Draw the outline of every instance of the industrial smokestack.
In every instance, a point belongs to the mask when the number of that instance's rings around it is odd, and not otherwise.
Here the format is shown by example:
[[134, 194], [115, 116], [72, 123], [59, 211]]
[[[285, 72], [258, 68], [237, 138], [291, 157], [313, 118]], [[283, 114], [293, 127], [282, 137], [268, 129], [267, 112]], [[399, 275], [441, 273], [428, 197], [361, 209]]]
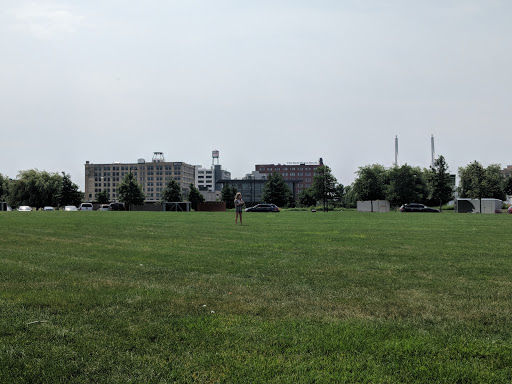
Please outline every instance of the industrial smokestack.
[[431, 165], [432, 169], [434, 167], [435, 159], [435, 148], [434, 141], [434, 137], [432, 134], [431, 139]]
[[396, 135], [395, 140], [395, 160], [394, 165], [397, 166], [398, 166], [398, 138]]

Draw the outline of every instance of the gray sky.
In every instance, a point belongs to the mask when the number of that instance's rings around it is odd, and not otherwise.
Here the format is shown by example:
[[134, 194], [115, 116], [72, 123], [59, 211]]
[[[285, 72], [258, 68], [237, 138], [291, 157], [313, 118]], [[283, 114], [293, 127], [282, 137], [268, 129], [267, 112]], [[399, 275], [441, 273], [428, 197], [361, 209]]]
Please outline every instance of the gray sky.
[[150, 161], [153, 151], [163, 151], [167, 160], [210, 166], [212, 149], [220, 150], [220, 163], [237, 178], [251, 172], [256, 164], [324, 160], [341, 183], [350, 185], [359, 166], [376, 163], [389, 167], [394, 160], [394, 137], [399, 136], [399, 163], [425, 167], [430, 165], [430, 136], [435, 135], [436, 155], [444, 155], [452, 172], [476, 159], [485, 166], [493, 163], [512, 164], [509, 135], [512, 112], [512, 1], [501, 0], [364, 0], [184, 1], [162, 0], [132, 1], [123, 0], [53, 1], [1, 0], [0, 23], [0, 173], [14, 178], [20, 170], [33, 169], [70, 173], [74, 182], [84, 187], [84, 163], [136, 162], [139, 157]]

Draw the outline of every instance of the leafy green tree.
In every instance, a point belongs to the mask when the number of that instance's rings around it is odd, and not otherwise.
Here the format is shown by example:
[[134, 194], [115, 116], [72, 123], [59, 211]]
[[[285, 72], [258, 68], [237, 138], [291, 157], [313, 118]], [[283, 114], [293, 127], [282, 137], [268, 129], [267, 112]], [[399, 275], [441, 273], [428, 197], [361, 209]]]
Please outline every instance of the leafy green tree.
[[512, 177], [510, 176], [506, 177], [504, 180], [503, 186], [504, 184], [504, 193], [508, 195], [512, 195]]
[[381, 200], [385, 199], [386, 193], [386, 188], [385, 184], [386, 180], [386, 170], [382, 165], [376, 164], [360, 167], [356, 173], [357, 177], [352, 186], [352, 192], [356, 195], [358, 199], [365, 201], [372, 200]]
[[9, 200], [10, 205], [17, 206], [24, 205], [28, 205], [37, 209], [41, 208], [47, 205], [57, 206], [57, 198], [60, 192], [62, 183], [62, 178], [56, 173], [51, 174], [45, 171], [39, 171], [33, 168], [32, 170], [22, 171], [19, 173], [17, 179], [10, 183]]
[[78, 185], [72, 182], [69, 174], [62, 172], [61, 185], [60, 191], [57, 196], [57, 202], [60, 207], [68, 205], [72, 205], [77, 206], [81, 203], [83, 196], [79, 189]]
[[126, 208], [129, 212], [131, 205], [140, 205], [144, 204], [145, 198], [142, 188], [137, 182], [132, 173], [130, 172], [125, 175], [123, 182], [119, 185], [118, 190], [119, 197], [120, 201], [124, 202]]
[[434, 162], [433, 166], [428, 174], [428, 181], [430, 185], [430, 194], [429, 199], [439, 204], [439, 209], [441, 210], [443, 205], [449, 202], [453, 197], [453, 191], [450, 179], [450, 175], [448, 172], [448, 166], [443, 156], [439, 156]]
[[226, 208], [228, 209], [232, 209], [235, 207], [234, 204], [234, 200], [237, 192], [237, 188], [233, 186], [230, 186], [229, 183], [225, 183], [221, 191], [221, 200], [225, 202], [226, 204]]
[[485, 173], [486, 197], [504, 200], [506, 199], [505, 192], [505, 180], [501, 173], [501, 166], [498, 164], [491, 164], [486, 168]]
[[342, 205], [345, 207], [350, 208], [356, 208], [357, 204], [358, 196], [353, 187], [353, 185], [351, 185], [345, 187], [342, 201], [343, 201]]
[[428, 189], [423, 171], [418, 167], [412, 167], [406, 164], [400, 167], [395, 166], [388, 171], [387, 175], [388, 181], [386, 199], [389, 200], [391, 205], [396, 207], [406, 203], [417, 202], [424, 202], [428, 196]]
[[465, 167], [459, 167], [459, 176], [460, 180], [459, 185], [459, 191], [460, 197], [465, 198], [475, 198], [479, 199], [485, 197], [485, 169], [479, 162], [475, 161], [474, 162]]
[[300, 206], [305, 207], [311, 207], [316, 206], [316, 202], [317, 202], [314, 196], [313, 195], [313, 191], [309, 188], [304, 190], [299, 194], [299, 202]]
[[192, 184], [191, 183], [189, 187], [190, 189], [189, 196], [188, 198], [191, 203], [191, 205], [192, 209], [197, 210], [197, 206], [199, 203], [203, 203], [205, 200], [204, 196], [203, 196], [197, 188]]
[[268, 176], [263, 189], [262, 200], [266, 203], [272, 203], [278, 206], [283, 207], [287, 205], [290, 200], [290, 196], [293, 200], [293, 194], [291, 190], [285, 182], [282, 175], [279, 173], [274, 172]]
[[169, 180], [166, 186], [162, 191], [161, 194], [161, 199], [160, 197], [161, 202], [179, 202], [183, 201], [183, 197], [181, 188], [180, 184], [176, 181], [172, 179], [170, 180]]
[[99, 204], [108, 204], [109, 202], [109, 193], [105, 190], [102, 191], [96, 194], [96, 199]]
[[330, 168], [325, 165], [321, 165], [315, 169], [315, 173], [313, 179], [312, 187], [313, 194], [317, 201], [322, 201], [323, 203], [324, 212], [328, 212], [328, 201], [333, 198], [336, 191], [337, 180], [332, 174]]
[[289, 208], [293, 208], [297, 207], [297, 201], [294, 197], [293, 193], [290, 193], [288, 197], [288, 202], [287, 200], [286, 207]]
[[345, 192], [345, 187], [342, 185], [344, 184], [337, 184], [335, 190], [334, 195], [334, 199], [337, 203], [337, 205], [342, 206], [343, 206], [343, 199]]
[[3, 175], [0, 172], [0, 201], [2, 202], [6, 200], [7, 200], [9, 192], [8, 193], [9, 187], [9, 181], [8, 177]]
[[465, 167], [459, 167], [459, 174], [460, 181], [459, 186], [459, 193], [462, 198], [482, 199], [483, 198], [494, 198], [504, 200], [505, 198], [505, 181], [500, 173], [501, 167], [496, 164], [492, 164], [485, 168], [478, 162], [474, 160], [474, 162]]

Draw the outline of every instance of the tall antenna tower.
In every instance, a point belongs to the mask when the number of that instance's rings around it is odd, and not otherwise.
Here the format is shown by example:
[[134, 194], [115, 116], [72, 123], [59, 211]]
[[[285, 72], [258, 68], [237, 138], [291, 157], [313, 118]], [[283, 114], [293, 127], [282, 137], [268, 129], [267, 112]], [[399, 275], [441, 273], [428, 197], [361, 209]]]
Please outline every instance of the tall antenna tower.
[[398, 138], [396, 135], [395, 140], [395, 158], [394, 165], [397, 166], [398, 166]]
[[431, 140], [431, 167], [434, 168], [435, 158], [435, 152], [434, 137], [432, 133]]

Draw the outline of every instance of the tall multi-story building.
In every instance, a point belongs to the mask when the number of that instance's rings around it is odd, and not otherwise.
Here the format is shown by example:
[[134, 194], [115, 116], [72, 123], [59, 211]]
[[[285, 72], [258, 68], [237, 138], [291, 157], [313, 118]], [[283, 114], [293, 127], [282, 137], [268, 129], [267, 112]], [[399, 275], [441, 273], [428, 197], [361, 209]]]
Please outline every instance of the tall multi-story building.
[[200, 165], [196, 167], [196, 186], [200, 191], [204, 191], [213, 192], [215, 189], [214, 172], [213, 168], [204, 168]]
[[93, 164], [86, 160], [85, 167], [85, 200], [90, 201], [96, 200], [96, 196], [99, 192], [108, 191], [110, 201], [118, 201], [119, 197], [118, 192], [118, 187], [122, 182], [126, 174], [131, 172], [136, 180], [141, 185], [147, 201], [156, 201], [160, 200], [160, 195], [169, 180], [175, 180], [180, 184], [183, 195], [188, 195], [190, 188], [190, 184], [195, 184], [195, 166], [181, 162], [166, 162], [162, 152], [155, 152], [151, 162], [147, 162], [143, 159], [139, 159], [136, 163], [121, 163], [117, 162], [109, 164]]
[[255, 166], [255, 170], [261, 174], [265, 174], [278, 173], [282, 175], [284, 179], [294, 181], [295, 188], [294, 192], [297, 196], [299, 194], [304, 190], [309, 188], [312, 186], [315, 169], [322, 165], [320, 162], [289, 162], [285, 164], [264, 164]]
[[[196, 179], [195, 184], [206, 200], [207, 201], [215, 201], [220, 199], [220, 192], [223, 186], [217, 182], [218, 180], [229, 179], [231, 178], [231, 173], [223, 169], [219, 162], [219, 150], [212, 150], [212, 163], [211, 168], [204, 168], [200, 165], [196, 166]], [[218, 164], [214, 164], [216, 160]]]
[[227, 171], [222, 169], [220, 165], [212, 165], [212, 168], [204, 168], [201, 166], [196, 166], [196, 186], [200, 191], [204, 191], [213, 192], [221, 190], [221, 186], [216, 183], [216, 180], [227, 179], [231, 179], [231, 173]]

